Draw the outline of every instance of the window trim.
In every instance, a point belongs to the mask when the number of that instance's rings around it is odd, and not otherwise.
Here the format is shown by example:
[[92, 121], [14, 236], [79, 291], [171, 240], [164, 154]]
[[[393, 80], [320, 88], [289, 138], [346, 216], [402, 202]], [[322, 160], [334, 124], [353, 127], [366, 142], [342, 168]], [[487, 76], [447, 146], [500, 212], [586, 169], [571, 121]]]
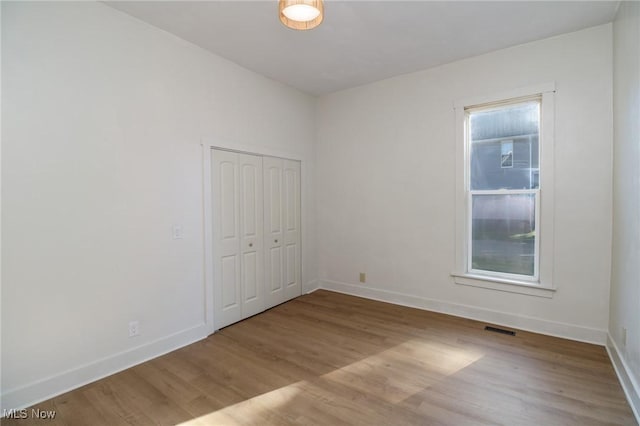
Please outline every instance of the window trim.
[[[501, 93], [461, 100], [454, 103], [455, 116], [456, 170], [455, 259], [455, 269], [451, 274], [456, 284], [467, 285], [536, 296], [552, 297], [557, 288], [553, 285], [554, 241], [554, 190], [555, 82], [532, 86], [524, 87]], [[540, 229], [536, 251], [538, 258], [537, 273], [534, 278], [527, 280], [524, 276], [473, 270], [470, 266], [469, 249], [471, 228], [469, 206], [471, 194], [467, 187], [469, 168], [469, 147], [467, 143], [468, 129], [466, 125], [466, 110], [482, 107], [482, 109], [501, 106], [536, 97], [540, 98], [541, 111], [540, 124], [540, 189], [530, 190], [537, 192], [536, 201], [536, 211], [537, 229]]]

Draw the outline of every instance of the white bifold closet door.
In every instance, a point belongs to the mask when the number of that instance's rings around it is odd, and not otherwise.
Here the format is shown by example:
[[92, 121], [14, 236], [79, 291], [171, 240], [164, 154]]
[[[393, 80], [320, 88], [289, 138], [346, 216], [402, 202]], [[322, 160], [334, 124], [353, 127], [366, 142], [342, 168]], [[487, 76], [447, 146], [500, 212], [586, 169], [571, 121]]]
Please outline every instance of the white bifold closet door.
[[300, 258], [301, 248], [300, 215], [300, 162], [272, 157], [263, 157], [264, 179], [264, 217], [266, 306], [271, 307], [301, 295], [301, 262]]
[[263, 227], [263, 180], [262, 157], [212, 149], [212, 189], [214, 248], [214, 324], [218, 329], [265, 310], [264, 290]]
[[301, 295], [300, 169], [300, 161], [211, 149], [211, 176], [213, 224], [213, 237], [214, 325], [218, 329], [263, 311], [271, 307]]

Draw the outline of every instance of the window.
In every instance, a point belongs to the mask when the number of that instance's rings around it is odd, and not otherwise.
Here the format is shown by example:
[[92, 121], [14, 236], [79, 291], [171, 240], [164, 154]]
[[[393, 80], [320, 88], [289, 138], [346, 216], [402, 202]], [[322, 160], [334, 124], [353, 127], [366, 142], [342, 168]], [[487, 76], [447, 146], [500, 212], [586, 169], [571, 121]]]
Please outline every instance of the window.
[[550, 297], [553, 289], [551, 282], [553, 239], [552, 209], [553, 203], [553, 89], [527, 92], [523, 90], [510, 97], [495, 98], [480, 102], [463, 102], [456, 104], [456, 122], [458, 126], [457, 150], [457, 229], [455, 282], [461, 284], [474, 285], [507, 291]]
[[[537, 218], [536, 207], [539, 203], [539, 188], [532, 175], [538, 171], [540, 115], [540, 97], [495, 107], [483, 106], [465, 109], [468, 145], [470, 154], [469, 169], [466, 174], [469, 178], [467, 212], [470, 217], [470, 243], [468, 247], [469, 271], [479, 273], [491, 272], [496, 275], [527, 280], [537, 279], [538, 265], [536, 229]], [[514, 167], [514, 143], [518, 156]]]

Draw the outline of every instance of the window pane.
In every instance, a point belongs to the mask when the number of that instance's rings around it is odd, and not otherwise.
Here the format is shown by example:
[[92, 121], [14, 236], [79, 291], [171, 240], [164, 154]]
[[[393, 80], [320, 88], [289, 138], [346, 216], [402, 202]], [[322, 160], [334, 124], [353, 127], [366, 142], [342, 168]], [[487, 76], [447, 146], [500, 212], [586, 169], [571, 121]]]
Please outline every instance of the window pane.
[[518, 194], [516, 195], [472, 195], [472, 269], [534, 276], [535, 252], [535, 194]]
[[537, 101], [511, 105], [492, 110], [473, 112], [469, 114], [470, 135], [471, 139], [470, 148], [471, 157], [470, 166], [471, 190], [524, 189], [534, 189], [539, 187], [539, 142], [540, 105]]

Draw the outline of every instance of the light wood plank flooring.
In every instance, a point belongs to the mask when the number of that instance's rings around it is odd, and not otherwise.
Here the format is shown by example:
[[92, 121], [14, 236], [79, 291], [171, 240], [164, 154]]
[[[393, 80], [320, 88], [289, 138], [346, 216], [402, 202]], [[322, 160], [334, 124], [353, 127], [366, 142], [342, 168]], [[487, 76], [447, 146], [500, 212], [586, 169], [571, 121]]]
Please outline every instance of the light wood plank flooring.
[[244, 425], [293, 424], [325, 425], [569, 425], [636, 424], [607, 355], [603, 347], [518, 331], [515, 337], [485, 331], [483, 323], [354, 297], [326, 291], [316, 291], [227, 328], [202, 341], [34, 406], [40, 410], [57, 410], [56, 420], [2, 420], [3, 425], [51, 424], [62, 425], [176, 424], [195, 425], [240, 424]]

